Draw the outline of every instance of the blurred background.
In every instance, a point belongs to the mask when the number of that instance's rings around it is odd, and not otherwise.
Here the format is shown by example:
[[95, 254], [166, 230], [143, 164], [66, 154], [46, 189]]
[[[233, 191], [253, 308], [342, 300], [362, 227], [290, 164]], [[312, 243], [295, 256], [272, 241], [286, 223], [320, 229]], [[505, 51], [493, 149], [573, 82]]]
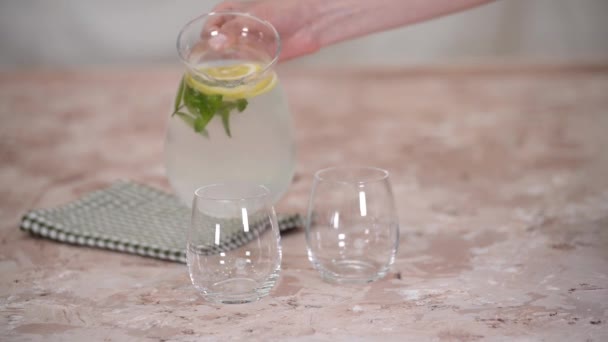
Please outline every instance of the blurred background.
[[[288, 63], [299, 65], [343, 66], [437, 64], [535, 61], [539, 62], [608, 61], [608, 0], [499, 0], [494, 3], [466, 12], [332, 46], [317, 54]], [[210, 10], [217, 1], [209, 0], [130, 0], [126, 1], [112, 0], [0, 0], [0, 68], [26, 67], [31, 65], [54, 66], [68, 66], [110, 64], [132, 65], [177, 63], [175, 48], [175, 39], [181, 26], [193, 17]]]

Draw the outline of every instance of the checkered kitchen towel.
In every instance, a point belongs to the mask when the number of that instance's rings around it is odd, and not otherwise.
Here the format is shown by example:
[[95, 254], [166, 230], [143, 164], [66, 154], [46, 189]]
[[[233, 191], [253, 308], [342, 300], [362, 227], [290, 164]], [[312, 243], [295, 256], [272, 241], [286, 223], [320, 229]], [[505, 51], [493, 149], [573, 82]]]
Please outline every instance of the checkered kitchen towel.
[[[173, 196], [150, 187], [129, 181], [119, 181], [104, 189], [93, 192], [71, 203], [57, 208], [31, 210], [23, 216], [20, 228], [32, 234], [62, 242], [111, 250], [184, 263], [186, 259], [185, 252], [185, 229], [190, 225], [191, 211]], [[266, 228], [266, 226], [256, 226], [248, 232], [243, 232], [243, 228], [235, 224], [235, 229], [221, 240], [219, 246], [213, 245], [202, 248], [201, 253], [214, 254], [239, 247], [252, 239], [257, 232]], [[278, 215], [279, 229], [283, 232], [302, 226], [301, 216], [296, 215]]]

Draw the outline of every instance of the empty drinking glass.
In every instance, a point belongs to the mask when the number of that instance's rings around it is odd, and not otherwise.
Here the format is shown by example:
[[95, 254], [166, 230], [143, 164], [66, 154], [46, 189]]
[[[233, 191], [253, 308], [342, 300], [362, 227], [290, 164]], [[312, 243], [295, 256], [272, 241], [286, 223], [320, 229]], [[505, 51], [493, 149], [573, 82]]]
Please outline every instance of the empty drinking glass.
[[318, 171], [314, 177], [314, 182], [309, 204], [306, 234], [309, 260], [325, 280], [340, 283], [367, 283], [381, 278], [385, 276], [394, 260], [399, 240], [399, 228], [388, 171], [370, 167], [335, 167]]
[[272, 198], [269, 190], [262, 185], [234, 184], [211, 185], [199, 188], [195, 192], [192, 210], [192, 220], [187, 236], [187, 262], [192, 283], [200, 291], [204, 298], [212, 302], [229, 303], [243, 303], [255, 301], [267, 295], [274, 286], [279, 276], [281, 260], [280, 236], [275, 212], [271, 202]]

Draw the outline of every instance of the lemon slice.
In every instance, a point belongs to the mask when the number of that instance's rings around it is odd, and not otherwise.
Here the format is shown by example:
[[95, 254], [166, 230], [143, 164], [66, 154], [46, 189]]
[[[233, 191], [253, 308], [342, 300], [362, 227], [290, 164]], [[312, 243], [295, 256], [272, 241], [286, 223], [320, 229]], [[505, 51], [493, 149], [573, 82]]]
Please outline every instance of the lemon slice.
[[199, 70], [214, 78], [227, 81], [231, 80], [235, 80], [249, 76], [254, 73], [260, 70], [261, 68], [259, 64], [251, 63], [243, 63], [241, 64], [237, 64], [226, 66], [210, 67], [204, 68], [200, 68]]
[[[222, 95], [227, 99], [234, 99], [251, 98], [272, 90], [278, 81], [275, 72], [269, 72], [268, 75], [252, 84], [245, 84], [234, 87], [226, 87], [210, 85], [198, 80], [189, 73], [187, 73], [185, 78], [188, 85], [202, 93], [207, 94], [217, 94]], [[218, 80], [225, 81], [234, 81], [251, 75], [261, 70], [261, 65], [254, 63], [243, 63], [227, 66], [209, 67], [199, 68], [200, 71]]]

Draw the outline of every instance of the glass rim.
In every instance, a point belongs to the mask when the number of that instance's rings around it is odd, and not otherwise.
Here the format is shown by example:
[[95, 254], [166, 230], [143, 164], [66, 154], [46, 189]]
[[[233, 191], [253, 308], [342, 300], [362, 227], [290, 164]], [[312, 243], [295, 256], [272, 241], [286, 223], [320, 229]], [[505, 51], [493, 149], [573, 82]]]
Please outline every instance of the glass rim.
[[269, 62], [265, 63], [263, 68], [256, 73], [263, 74], [273, 67], [278, 61], [282, 47], [282, 42], [279, 34], [275, 27], [269, 22], [251, 14], [246, 12], [234, 11], [213, 11], [211, 12], [204, 13], [188, 21], [180, 30], [177, 37], [176, 46], [180, 61], [190, 69], [195, 70], [196, 66], [191, 63], [183, 56], [180, 42], [183, 35], [189, 28], [201, 20], [217, 16], [232, 15], [253, 20], [261, 24], [270, 29], [276, 40], [276, 47], [273, 58]]
[[[208, 200], [213, 201], [222, 201], [229, 202], [249, 200], [263, 198], [270, 196], [270, 191], [265, 185], [253, 183], [245, 183], [217, 183], [205, 185], [197, 188], [194, 192], [194, 199]], [[204, 194], [204, 190], [209, 190], [213, 188], [227, 187], [232, 185], [239, 185], [245, 187], [249, 189], [255, 189], [257, 192], [251, 195], [239, 196], [212, 196]]]
[[[373, 182], [383, 181], [388, 179], [390, 174], [387, 170], [378, 167], [362, 166], [334, 166], [321, 169], [315, 172], [314, 176], [315, 180], [329, 182], [352, 183], [363, 184]], [[323, 174], [335, 171], [344, 171], [346, 170], [369, 171], [377, 172], [377, 175], [372, 175], [368, 177], [362, 177], [363, 179], [359, 179], [354, 181], [350, 181], [342, 179], [331, 179], [323, 178]]]

